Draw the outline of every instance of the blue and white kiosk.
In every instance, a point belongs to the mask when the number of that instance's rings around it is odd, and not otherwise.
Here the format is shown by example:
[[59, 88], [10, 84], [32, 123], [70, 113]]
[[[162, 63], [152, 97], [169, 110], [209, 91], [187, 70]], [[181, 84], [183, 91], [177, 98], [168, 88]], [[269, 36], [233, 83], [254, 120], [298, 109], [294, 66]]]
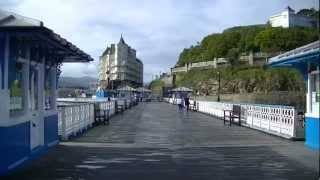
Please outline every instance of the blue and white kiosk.
[[273, 67], [291, 67], [297, 69], [303, 76], [306, 82], [307, 86], [306, 102], [305, 127], [305, 145], [311, 149], [320, 150], [320, 122], [319, 106], [320, 98], [320, 77], [319, 79], [320, 71], [320, 42], [317, 41], [302, 47], [293, 50], [280, 55], [269, 59], [269, 64]]
[[5, 175], [13, 170], [45, 152], [49, 148], [58, 144], [58, 114], [56, 106], [56, 100], [57, 78], [59, 76], [61, 63], [66, 62], [86, 62], [94, 60], [88, 55], [66, 40], [43, 25], [43, 22], [18, 15], [13, 13], [0, 10], [0, 175]]

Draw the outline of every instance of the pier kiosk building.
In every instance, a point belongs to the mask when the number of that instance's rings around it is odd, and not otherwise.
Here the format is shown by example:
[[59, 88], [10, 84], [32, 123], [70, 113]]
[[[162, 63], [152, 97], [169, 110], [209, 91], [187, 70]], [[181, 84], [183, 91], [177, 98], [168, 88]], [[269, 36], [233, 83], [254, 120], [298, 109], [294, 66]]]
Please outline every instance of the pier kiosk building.
[[320, 125], [319, 121], [320, 113], [319, 115], [320, 89], [320, 48], [320, 41], [317, 41], [301, 47], [269, 59], [269, 64], [273, 67], [291, 67], [297, 69], [303, 76], [305, 80], [307, 88], [306, 99], [305, 127], [305, 145], [313, 149], [320, 150]]
[[40, 156], [50, 148], [58, 143], [58, 114], [56, 106], [57, 83], [60, 72], [60, 67], [63, 62], [88, 62], [93, 60], [90, 56], [65, 39], [48, 28], [44, 26], [43, 22], [13, 13], [0, 10], [0, 175], [4, 175], [31, 160]]

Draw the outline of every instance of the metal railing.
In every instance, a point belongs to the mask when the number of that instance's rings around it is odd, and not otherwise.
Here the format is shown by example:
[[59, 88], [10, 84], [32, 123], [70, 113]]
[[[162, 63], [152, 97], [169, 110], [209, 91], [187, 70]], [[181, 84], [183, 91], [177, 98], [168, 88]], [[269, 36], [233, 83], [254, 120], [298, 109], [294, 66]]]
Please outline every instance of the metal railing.
[[[241, 105], [241, 125], [245, 126], [279, 136], [290, 139], [295, 138], [304, 138], [304, 131], [303, 118], [298, 115], [297, 109], [291, 106], [270, 105], [254, 104], [245, 104], [231, 103], [219, 102], [201, 101], [197, 101], [198, 107], [198, 111], [204, 113], [220, 118], [223, 118], [223, 114], [224, 110], [231, 110], [233, 105]], [[166, 101], [173, 104], [177, 104], [181, 102], [181, 99], [165, 98], [165, 102]], [[194, 101], [190, 99], [190, 104], [194, 104]]]

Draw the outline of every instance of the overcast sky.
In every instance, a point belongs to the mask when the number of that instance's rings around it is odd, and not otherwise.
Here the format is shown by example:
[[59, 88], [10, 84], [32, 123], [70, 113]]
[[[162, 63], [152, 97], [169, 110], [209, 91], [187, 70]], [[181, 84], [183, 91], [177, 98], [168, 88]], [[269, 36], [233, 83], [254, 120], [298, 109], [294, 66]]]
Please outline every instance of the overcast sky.
[[43, 21], [45, 25], [64, 37], [92, 56], [96, 60], [92, 63], [88, 64], [65, 64], [63, 67], [63, 76], [72, 76], [76, 77], [87, 76], [97, 77], [97, 67], [99, 57], [105, 48], [112, 43], [118, 42], [122, 32], [126, 42], [132, 47], [137, 50], [137, 56], [144, 62], [144, 76], [145, 82], [151, 81], [153, 75], [162, 72], [167, 72], [176, 62], [180, 52], [183, 48], [191, 46], [208, 34], [220, 32], [224, 29], [229, 27], [242, 25], [261, 24], [266, 23], [268, 17], [283, 10], [288, 5], [297, 10], [304, 8], [319, 7], [319, 0], [156, 0], [41, 0], [0, 0], [0, 8]]

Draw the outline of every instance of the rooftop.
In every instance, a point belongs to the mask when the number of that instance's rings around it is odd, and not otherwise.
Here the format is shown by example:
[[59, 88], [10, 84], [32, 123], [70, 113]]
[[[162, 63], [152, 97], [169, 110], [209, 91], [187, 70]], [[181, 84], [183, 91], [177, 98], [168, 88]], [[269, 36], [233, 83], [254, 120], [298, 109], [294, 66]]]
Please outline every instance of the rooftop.
[[63, 62], [84, 62], [93, 61], [92, 57], [81, 50], [73, 44], [54, 32], [54, 31], [44, 26], [44, 23], [41, 21], [23, 16], [10, 12], [5, 11], [0, 9], [0, 32], [7, 33], [14, 33], [14, 35], [28, 36], [29, 40], [35, 40], [44, 41], [58, 49], [61, 56], [65, 58], [62, 59]]

